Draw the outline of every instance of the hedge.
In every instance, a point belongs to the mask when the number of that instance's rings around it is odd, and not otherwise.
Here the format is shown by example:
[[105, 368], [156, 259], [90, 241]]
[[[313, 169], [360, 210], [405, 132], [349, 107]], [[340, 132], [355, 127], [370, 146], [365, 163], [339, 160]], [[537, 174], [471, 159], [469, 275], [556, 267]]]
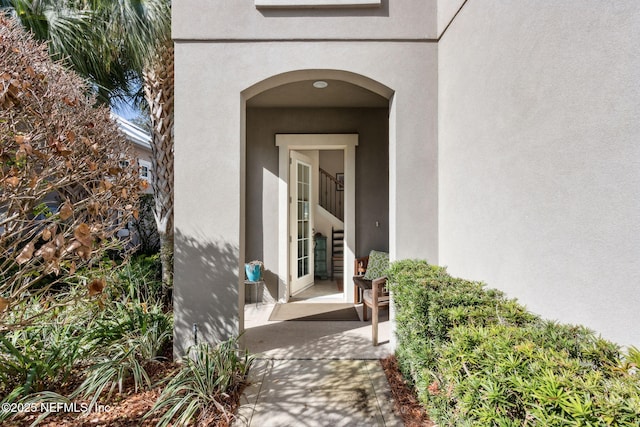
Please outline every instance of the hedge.
[[443, 267], [429, 265], [426, 261], [408, 260], [392, 263], [389, 273], [396, 314], [397, 356], [402, 373], [414, 384], [421, 401], [434, 421], [444, 426], [640, 426], [640, 351], [632, 347], [624, 354], [618, 346], [599, 337], [586, 328], [547, 321], [529, 312], [514, 300], [506, 298], [502, 292], [485, 288], [485, 284], [452, 277]]

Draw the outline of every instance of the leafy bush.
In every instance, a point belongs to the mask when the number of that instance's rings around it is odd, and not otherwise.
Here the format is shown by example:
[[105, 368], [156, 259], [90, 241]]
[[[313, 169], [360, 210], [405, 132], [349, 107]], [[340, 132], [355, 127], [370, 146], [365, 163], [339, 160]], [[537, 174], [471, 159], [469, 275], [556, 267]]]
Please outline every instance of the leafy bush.
[[112, 299], [143, 301], [149, 304], [156, 303], [162, 304], [165, 311], [169, 310], [172, 302], [171, 293], [171, 289], [162, 283], [161, 268], [159, 254], [148, 256], [134, 256], [131, 261], [126, 263], [118, 273], [118, 277], [114, 281], [114, 285], [108, 290]]
[[415, 385], [421, 400], [434, 420], [441, 425], [458, 426], [557, 426], [592, 425], [635, 426], [640, 418], [640, 374], [638, 370], [640, 352], [632, 347], [624, 358], [616, 345], [600, 338], [584, 327], [563, 325], [543, 320], [529, 313], [513, 300], [507, 300], [500, 291], [484, 289], [483, 284], [450, 277], [444, 268], [430, 265], [423, 261], [401, 261], [391, 265], [390, 278], [395, 301], [398, 343], [397, 354], [401, 370]]
[[[120, 226], [136, 214], [136, 202], [142, 181], [138, 178], [136, 168], [122, 165], [135, 165], [130, 145], [112, 120], [106, 107], [94, 108], [95, 99], [87, 96], [87, 87], [82, 79], [59, 64], [50, 60], [44, 44], [38, 44], [12, 21], [0, 16], [0, 147], [0, 332], [31, 323], [34, 319], [15, 315], [25, 300], [34, 295], [45, 295], [82, 268], [99, 262], [105, 252], [122, 248], [122, 242], [115, 237]], [[85, 284], [91, 294], [91, 282]]]
[[160, 240], [154, 216], [154, 196], [151, 194], [142, 194], [139, 199], [139, 217], [132, 221], [132, 228], [137, 239], [137, 244], [136, 253], [146, 255], [150, 255], [157, 254], [160, 249]]
[[88, 355], [90, 364], [85, 371], [85, 378], [81, 385], [72, 393], [71, 397], [90, 397], [94, 404], [103, 392], [113, 393], [116, 389], [122, 393], [124, 382], [131, 377], [135, 389], [149, 389], [152, 385], [147, 372], [148, 365], [162, 358], [160, 353], [172, 336], [173, 321], [171, 313], [163, 303], [162, 283], [158, 273], [160, 266], [156, 256], [151, 258], [141, 257], [135, 258], [126, 263], [124, 267], [113, 273], [111, 284], [105, 291], [100, 310], [88, 324], [86, 334], [91, 344], [91, 350]]
[[207, 344], [203, 344], [193, 347], [189, 352], [190, 357], [186, 357], [181, 371], [166, 385], [156, 403], [145, 418], [157, 411], [166, 411], [160, 419], [158, 425], [162, 427], [170, 425], [187, 425], [198, 418], [199, 424], [208, 425], [212, 424], [212, 414], [223, 413], [228, 423], [231, 417], [226, 413], [223, 401], [240, 392], [246, 380], [246, 376], [253, 361], [253, 357], [239, 350], [237, 340], [230, 339], [213, 348]]
[[[160, 264], [142, 257], [129, 262], [125, 268], [106, 273], [109, 262], [100, 271], [82, 270], [76, 275], [77, 282], [70, 281], [69, 297], [74, 298], [85, 293], [83, 280], [95, 274], [106, 276], [105, 289], [91, 300], [92, 304], [69, 304], [48, 310], [34, 297], [23, 305], [30, 317], [37, 317], [39, 322], [21, 329], [15, 329], [0, 337], [0, 401], [9, 402], [70, 401], [63, 393], [71, 398], [88, 397], [95, 403], [102, 392], [122, 391], [123, 383], [131, 377], [135, 389], [152, 387], [147, 370], [170, 342], [173, 324], [172, 315], [161, 302], [162, 284], [153, 270]], [[81, 381], [81, 385], [71, 392], [69, 380]], [[0, 413], [0, 422], [8, 417], [11, 413]]]
[[399, 346], [398, 351], [400, 368], [407, 374], [420, 371], [424, 366], [433, 366], [438, 359], [440, 346], [448, 340], [449, 331], [455, 326], [471, 324], [480, 326], [498, 323], [516, 325], [525, 325], [537, 320], [537, 317], [529, 313], [514, 301], [506, 299], [501, 292], [494, 290], [485, 290], [483, 284], [451, 277], [443, 267], [430, 265], [425, 261], [406, 261], [393, 262], [389, 272], [396, 310], [396, 331]]
[[0, 391], [14, 391], [20, 395], [24, 395], [45, 390], [55, 385], [64, 385], [72, 374], [76, 365], [83, 357], [85, 341], [82, 336], [82, 329], [77, 325], [62, 324], [55, 322], [36, 326], [32, 326], [5, 336], [0, 334]]
[[93, 405], [97, 402], [101, 394], [105, 391], [110, 395], [117, 388], [120, 394], [123, 390], [123, 384], [130, 377], [133, 381], [135, 390], [151, 388], [152, 384], [147, 372], [147, 365], [161, 358], [160, 353], [164, 346], [171, 338], [173, 324], [171, 315], [163, 312], [159, 304], [149, 304], [137, 302], [131, 303], [113, 302], [106, 307], [105, 313], [93, 322], [87, 334], [93, 343], [90, 355], [90, 365], [85, 372], [85, 378], [81, 385], [72, 393], [71, 397], [91, 397]]
[[[38, 318], [38, 323], [26, 326], [21, 329], [13, 329], [0, 336], [0, 399], [1, 403], [52, 401], [50, 396], [55, 396], [58, 401], [65, 398], [56, 393], [49, 390], [66, 390], [85, 362], [91, 347], [91, 343], [86, 334], [87, 313], [90, 309], [90, 305], [79, 305], [61, 306], [48, 310], [46, 304], [56, 305], [48, 300], [40, 302], [37, 296], [23, 301], [14, 311], [22, 310], [32, 318]], [[0, 414], [0, 421], [4, 421], [14, 414], [3, 410]], [[9, 316], [19, 315], [12, 311]], [[72, 296], [78, 292], [68, 292]], [[31, 399], [37, 396], [37, 400]]]
[[[87, 326], [95, 313], [100, 311], [95, 304], [60, 304], [55, 296], [44, 298], [33, 296], [25, 299], [6, 315], [10, 323], [16, 323], [15, 318], [25, 317], [38, 320], [38, 323], [14, 329], [0, 335], [0, 399], [12, 401], [30, 394], [54, 388], [64, 388], [86, 358], [91, 347], [91, 340], [87, 333]], [[85, 285], [79, 284], [64, 293], [61, 302], [78, 298], [85, 293]]]
[[[48, 57], [46, 45], [37, 43], [3, 14], [0, 18], [0, 203], [0, 397], [5, 403], [33, 399], [67, 399], [54, 392], [66, 393], [69, 378], [85, 380], [73, 395], [91, 395], [120, 386], [127, 377], [132, 376], [136, 386], [148, 386], [150, 382], [145, 370], [146, 363], [157, 358], [161, 348], [171, 339], [172, 319], [166, 310], [167, 294], [155, 280], [151, 263], [128, 265], [124, 273], [114, 271], [115, 263], [105, 257], [126, 248], [126, 243], [117, 238], [117, 231], [133, 218], [139, 217], [138, 195], [147, 183], [139, 179], [131, 147], [110, 117], [108, 107], [95, 108], [95, 98], [86, 95], [91, 92], [82, 79]], [[8, 415], [0, 412], [0, 421]]]

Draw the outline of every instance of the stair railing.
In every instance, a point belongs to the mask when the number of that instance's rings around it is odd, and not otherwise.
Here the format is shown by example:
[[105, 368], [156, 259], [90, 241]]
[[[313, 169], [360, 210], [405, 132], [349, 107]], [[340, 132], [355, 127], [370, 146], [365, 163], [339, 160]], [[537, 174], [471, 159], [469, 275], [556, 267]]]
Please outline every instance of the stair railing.
[[344, 184], [339, 182], [336, 178], [323, 169], [319, 168], [320, 175], [319, 190], [320, 205], [334, 216], [342, 221], [344, 220]]

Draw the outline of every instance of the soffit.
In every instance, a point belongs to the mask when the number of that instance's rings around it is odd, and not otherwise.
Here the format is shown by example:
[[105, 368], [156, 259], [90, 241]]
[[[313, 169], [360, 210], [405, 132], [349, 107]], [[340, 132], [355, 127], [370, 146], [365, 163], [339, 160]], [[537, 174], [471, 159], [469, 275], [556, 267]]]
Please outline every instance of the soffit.
[[313, 84], [314, 80], [307, 80], [282, 85], [265, 91], [253, 97], [247, 101], [247, 106], [255, 108], [305, 107], [312, 108], [334, 107], [357, 108], [387, 108], [389, 101], [383, 97], [359, 86], [339, 80], [325, 80], [329, 85], [323, 89], [314, 88]]

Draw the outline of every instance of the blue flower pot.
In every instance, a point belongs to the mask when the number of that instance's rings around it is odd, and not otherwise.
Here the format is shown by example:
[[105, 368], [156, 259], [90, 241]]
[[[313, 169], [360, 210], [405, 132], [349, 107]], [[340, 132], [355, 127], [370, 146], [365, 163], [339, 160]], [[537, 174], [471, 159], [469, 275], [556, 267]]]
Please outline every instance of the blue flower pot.
[[245, 269], [246, 275], [248, 280], [251, 281], [255, 282], [260, 280], [261, 272], [261, 266], [258, 264], [252, 265], [247, 263], [246, 265], [245, 263]]

